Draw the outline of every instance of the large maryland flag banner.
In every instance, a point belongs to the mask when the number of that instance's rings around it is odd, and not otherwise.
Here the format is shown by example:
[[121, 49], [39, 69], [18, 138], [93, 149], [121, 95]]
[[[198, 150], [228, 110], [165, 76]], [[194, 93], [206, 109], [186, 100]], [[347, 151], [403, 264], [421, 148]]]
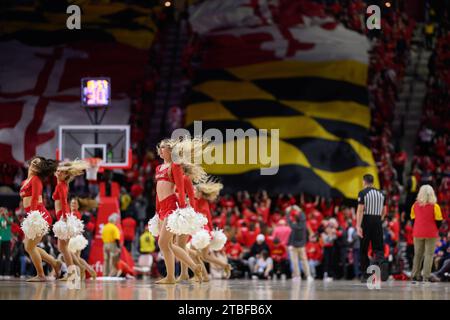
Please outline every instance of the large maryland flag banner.
[[62, 0], [52, 2], [47, 6], [17, 6], [2, 10], [0, 18], [0, 162], [20, 164], [37, 154], [54, 159], [57, 142], [57, 129], [59, 125], [71, 124], [75, 125], [90, 124], [89, 119], [80, 105], [80, 78], [88, 76], [106, 76], [111, 78], [112, 96], [112, 106], [106, 115], [103, 124], [126, 124], [129, 119], [130, 95], [133, 84], [143, 78], [143, 66], [147, 62], [148, 51], [153, 39], [155, 27], [150, 17], [153, 9], [117, 3], [101, 5], [81, 0], [81, 30], [70, 30], [66, 28], [66, 19], [70, 16], [65, 12], [69, 4]]
[[[201, 120], [203, 131], [214, 127], [225, 133], [226, 129], [279, 129], [279, 169], [277, 175], [261, 175], [262, 164], [212, 164], [206, 167], [209, 173], [220, 176], [228, 190], [250, 190], [265, 189], [273, 192], [290, 193], [305, 192], [327, 196], [341, 196], [356, 199], [363, 174], [370, 173], [378, 179], [377, 171], [369, 145], [368, 133], [371, 120], [366, 82], [367, 78], [369, 43], [365, 36], [349, 30], [325, 15], [321, 5], [309, 1], [273, 0], [243, 0], [231, 1], [211, 0], [192, 7], [190, 13], [190, 22], [193, 30], [199, 34], [203, 42], [202, 64], [196, 75], [192, 94], [186, 116], [186, 126], [193, 131], [194, 121]], [[222, 144], [235, 144], [239, 142], [233, 139]]]

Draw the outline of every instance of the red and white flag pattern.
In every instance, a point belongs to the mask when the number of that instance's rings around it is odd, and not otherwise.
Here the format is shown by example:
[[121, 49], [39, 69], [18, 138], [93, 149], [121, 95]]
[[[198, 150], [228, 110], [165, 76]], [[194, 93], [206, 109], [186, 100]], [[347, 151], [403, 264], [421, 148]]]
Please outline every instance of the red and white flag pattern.
[[90, 124], [89, 119], [80, 105], [80, 78], [84, 76], [108, 76], [112, 78], [112, 106], [105, 116], [103, 124], [127, 124], [129, 117], [130, 100], [127, 94], [130, 84], [139, 74], [141, 68], [136, 66], [142, 61], [136, 58], [135, 63], [127, 63], [127, 54], [134, 55], [128, 50], [136, 50], [126, 47], [109, 51], [110, 55], [97, 47], [79, 44], [77, 46], [39, 47], [29, 46], [17, 41], [0, 42], [0, 66], [0, 107], [1, 111], [0, 124], [0, 162], [15, 164], [21, 164], [36, 154], [54, 159], [57, 145], [57, 130], [59, 125], [83, 125]]

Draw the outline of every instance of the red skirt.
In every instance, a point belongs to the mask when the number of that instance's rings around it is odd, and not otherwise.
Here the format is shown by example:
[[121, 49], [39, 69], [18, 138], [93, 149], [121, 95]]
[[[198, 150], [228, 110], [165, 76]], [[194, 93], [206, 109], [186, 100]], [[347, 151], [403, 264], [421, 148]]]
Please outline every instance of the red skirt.
[[157, 201], [159, 201], [159, 206], [158, 215], [160, 220], [162, 221], [170, 215], [175, 210], [179, 207], [177, 205], [178, 201], [177, 195], [173, 194], [160, 201], [157, 198]]
[[[43, 213], [43, 217], [49, 225], [50, 226], [51, 226], [53, 221], [51, 216], [45, 207], [42, 203], [39, 203], [38, 206], [37, 210]], [[30, 213], [32, 211], [31, 208], [31, 207], [24, 208], [24, 209], [26, 213]]]

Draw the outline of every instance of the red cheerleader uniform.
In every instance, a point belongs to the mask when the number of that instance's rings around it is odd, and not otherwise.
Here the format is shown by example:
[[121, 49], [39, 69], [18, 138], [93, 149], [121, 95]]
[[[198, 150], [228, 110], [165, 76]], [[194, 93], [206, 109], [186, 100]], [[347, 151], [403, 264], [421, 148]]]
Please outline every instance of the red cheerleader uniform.
[[171, 176], [169, 176], [169, 167], [162, 169], [160, 164], [156, 169], [155, 178], [157, 182], [160, 181], [167, 181], [175, 184], [178, 194], [178, 198], [176, 194], [171, 195], [162, 200], [158, 200], [158, 195], [156, 195], [156, 210], [161, 221], [168, 217], [173, 211], [177, 209], [177, 205], [178, 203], [180, 208], [186, 207], [185, 195], [184, 176], [181, 167], [177, 164], [172, 163], [170, 166], [171, 168]]
[[32, 196], [31, 202], [29, 207], [25, 207], [24, 209], [27, 214], [31, 212], [37, 210], [42, 213], [43, 213], [43, 217], [47, 222], [50, 226], [52, 223], [52, 219], [49, 213], [45, 207], [44, 204], [39, 202], [39, 198], [42, 194], [43, 190], [43, 185], [41, 179], [37, 176], [32, 176], [28, 183], [24, 185], [25, 180], [21, 183], [20, 196], [23, 198]]
[[196, 201], [197, 207], [197, 211], [203, 214], [208, 219], [208, 223], [204, 226], [204, 229], [210, 232], [213, 230], [212, 222], [212, 218], [210, 210], [210, 206], [209, 202], [205, 199], [201, 198], [197, 198]]
[[70, 213], [70, 209], [69, 205], [67, 201], [68, 187], [67, 183], [63, 181], [58, 181], [54, 192], [52, 196], [52, 197], [54, 201], [59, 200], [61, 205], [61, 209], [56, 212], [56, 216], [58, 221], [63, 217], [65, 217]]

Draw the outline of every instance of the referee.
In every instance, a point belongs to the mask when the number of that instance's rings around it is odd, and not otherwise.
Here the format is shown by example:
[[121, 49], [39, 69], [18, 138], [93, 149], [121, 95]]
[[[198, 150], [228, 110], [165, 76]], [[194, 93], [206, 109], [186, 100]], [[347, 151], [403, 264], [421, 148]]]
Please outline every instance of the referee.
[[360, 263], [362, 275], [362, 282], [365, 282], [368, 278], [367, 269], [370, 263], [368, 255], [369, 244], [372, 243], [372, 251], [375, 257], [375, 264], [381, 265], [384, 260], [383, 239], [382, 221], [385, 217], [387, 212], [386, 205], [386, 198], [383, 192], [374, 188], [373, 185], [374, 179], [373, 175], [368, 174], [363, 176], [363, 183], [364, 189], [358, 193], [357, 228], [358, 235], [362, 238], [360, 246]]

